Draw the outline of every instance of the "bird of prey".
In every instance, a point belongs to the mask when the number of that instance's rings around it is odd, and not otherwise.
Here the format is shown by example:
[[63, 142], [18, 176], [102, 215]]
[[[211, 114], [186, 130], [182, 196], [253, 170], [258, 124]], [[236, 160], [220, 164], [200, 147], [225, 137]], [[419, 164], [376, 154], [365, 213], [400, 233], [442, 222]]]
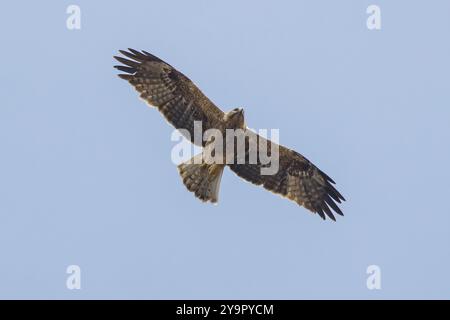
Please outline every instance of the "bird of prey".
[[[177, 166], [184, 184], [195, 196], [203, 201], [217, 202], [221, 178], [225, 165], [240, 177], [254, 184], [294, 201], [324, 219], [328, 216], [331, 220], [335, 220], [333, 213], [344, 215], [337, 204], [346, 199], [334, 188], [335, 182], [327, 175], [303, 156], [295, 151], [281, 145], [277, 145], [279, 152], [279, 166], [276, 174], [266, 175], [261, 174], [262, 164], [258, 157], [256, 163], [207, 163], [201, 159], [194, 158]], [[199, 142], [194, 140], [194, 122], [201, 121], [203, 131], [210, 129], [216, 129], [223, 133], [227, 129], [240, 129], [249, 132], [245, 124], [243, 109], [234, 109], [228, 112], [224, 112], [208, 99], [190, 79], [170, 65], [154, 55], [147, 52], [128, 49], [128, 51], [118, 50], [125, 57], [115, 56], [113, 57], [122, 64], [114, 67], [123, 72], [119, 77], [129, 82], [146, 102], [160, 111], [168, 122], [178, 129], [182, 129], [188, 132], [192, 143], [200, 144], [204, 149], [208, 146], [208, 142], [203, 141]], [[275, 145], [268, 143], [269, 151]], [[261, 136], [253, 133], [258, 139], [263, 140]]]

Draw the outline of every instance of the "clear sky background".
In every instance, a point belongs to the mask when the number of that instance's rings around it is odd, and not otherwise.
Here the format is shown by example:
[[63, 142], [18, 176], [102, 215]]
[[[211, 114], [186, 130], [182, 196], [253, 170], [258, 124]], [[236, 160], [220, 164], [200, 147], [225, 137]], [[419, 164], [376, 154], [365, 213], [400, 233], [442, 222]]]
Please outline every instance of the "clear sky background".
[[[0, 26], [1, 39], [0, 116], [0, 298], [192, 298], [371, 298], [450, 298], [450, 168], [450, 1], [199, 1], [48, 1], [44, 2], [12, 1], [2, 3]], [[279, 128], [281, 143], [302, 153], [337, 182], [337, 187], [348, 200], [342, 207], [346, 216], [336, 222], [324, 221], [297, 205], [242, 181], [227, 168], [222, 179], [219, 206], [204, 205], [185, 189], [170, 158], [172, 129], [155, 109], [147, 108], [128, 84], [117, 77], [112, 56], [129, 46], [155, 53], [190, 77], [216, 104], [226, 110], [244, 106], [248, 125], [253, 128]], [[366, 29], [366, 8], [372, 3], [381, 7], [382, 29], [376, 32]], [[81, 30], [66, 29], [66, 7], [72, 3], [81, 6]], [[66, 268], [70, 265], [81, 266], [81, 290], [66, 289]], [[367, 266], [378, 265], [381, 269], [381, 290], [367, 290]]]

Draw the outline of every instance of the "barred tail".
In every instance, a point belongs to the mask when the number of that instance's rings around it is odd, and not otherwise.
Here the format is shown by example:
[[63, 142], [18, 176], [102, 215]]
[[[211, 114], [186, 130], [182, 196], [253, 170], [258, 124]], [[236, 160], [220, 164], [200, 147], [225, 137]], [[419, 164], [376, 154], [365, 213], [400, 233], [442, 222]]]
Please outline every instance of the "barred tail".
[[188, 190], [194, 193], [196, 197], [205, 202], [209, 201], [215, 204], [218, 200], [218, 195], [220, 187], [220, 183], [224, 167], [224, 164], [207, 164], [202, 161], [202, 153], [192, 158], [188, 161], [179, 165], [178, 169], [184, 184]]

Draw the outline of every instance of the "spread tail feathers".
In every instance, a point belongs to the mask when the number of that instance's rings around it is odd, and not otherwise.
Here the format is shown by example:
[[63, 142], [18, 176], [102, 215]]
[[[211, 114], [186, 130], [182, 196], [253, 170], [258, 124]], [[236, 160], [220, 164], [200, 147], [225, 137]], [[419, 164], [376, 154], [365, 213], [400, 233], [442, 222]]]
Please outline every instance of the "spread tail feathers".
[[215, 204], [218, 200], [218, 195], [220, 187], [220, 183], [224, 167], [224, 164], [208, 164], [202, 161], [202, 155], [201, 153], [186, 162], [178, 165], [178, 169], [184, 184], [188, 190], [194, 193], [196, 197], [205, 202], [209, 201]]

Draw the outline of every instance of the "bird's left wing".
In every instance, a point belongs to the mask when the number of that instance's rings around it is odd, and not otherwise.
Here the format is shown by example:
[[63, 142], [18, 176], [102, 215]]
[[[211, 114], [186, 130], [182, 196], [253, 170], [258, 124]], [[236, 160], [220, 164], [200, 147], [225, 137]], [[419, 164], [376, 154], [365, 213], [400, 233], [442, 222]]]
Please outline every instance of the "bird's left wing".
[[[258, 150], [257, 161], [253, 164], [249, 162], [249, 154], [250, 148], [246, 145], [245, 164], [238, 164], [237, 158], [229, 168], [242, 178], [256, 185], [262, 185], [265, 189], [294, 201], [304, 207], [315, 213], [319, 214], [323, 220], [326, 214], [330, 219], [335, 220], [332, 210], [339, 215], [344, 215], [336, 203], [340, 203], [346, 199], [337, 191], [333, 185], [335, 183], [332, 179], [299, 153], [280, 145], [274, 143], [247, 129], [248, 136], [254, 135], [258, 141]], [[270, 155], [274, 146], [278, 146], [278, 170], [275, 174], [269, 175], [265, 175], [261, 174], [261, 168], [268, 166], [261, 163], [259, 152], [262, 144], [266, 145], [268, 153]]]
[[220, 127], [224, 114], [213, 102], [209, 100], [191, 80], [171, 66], [159, 58], [145, 51], [140, 52], [133, 49], [128, 49], [129, 51], [120, 50], [119, 52], [129, 59], [117, 56], [113, 57], [124, 65], [114, 66], [117, 69], [126, 73], [118, 75], [126, 80], [140, 93], [140, 97], [152, 106], [156, 106], [166, 119], [170, 123], [177, 129], [186, 129], [189, 133], [191, 142], [195, 143], [194, 138], [194, 121], [201, 121], [202, 125], [202, 135], [208, 129]]

